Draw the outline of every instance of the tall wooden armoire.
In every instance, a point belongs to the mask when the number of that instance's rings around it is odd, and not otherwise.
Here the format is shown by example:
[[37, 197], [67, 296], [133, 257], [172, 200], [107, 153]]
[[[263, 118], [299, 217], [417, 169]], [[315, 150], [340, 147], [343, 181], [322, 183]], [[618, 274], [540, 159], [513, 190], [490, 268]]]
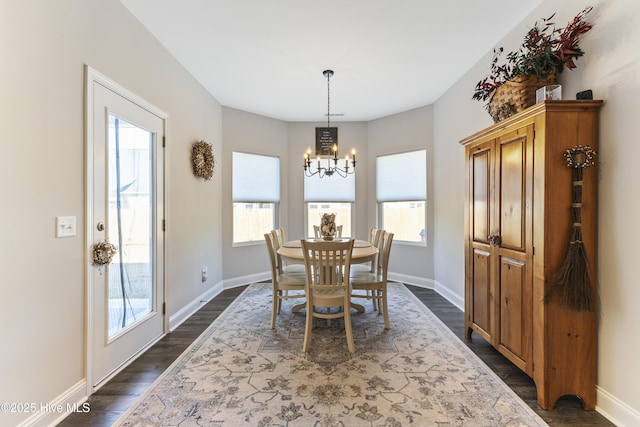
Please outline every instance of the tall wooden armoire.
[[[567, 254], [572, 226], [572, 171], [565, 162], [564, 153], [575, 146], [589, 146], [597, 151], [598, 133], [598, 114], [602, 101], [544, 101], [462, 140], [466, 154], [465, 243], [465, 334], [470, 340], [472, 332], [476, 332], [532, 378], [536, 384], [539, 406], [552, 410], [557, 399], [564, 395], [575, 395], [581, 398], [584, 409], [593, 410], [596, 404], [596, 386], [597, 316], [595, 311], [573, 311], [561, 303], [559, 295], [554, 294], [546, 304], [543, 300], [551, 278], [560, 268]], [[592, 288], [596, 292], [597, 167], [584, 168], [582, 203], [582, 233], [588, 259]]]

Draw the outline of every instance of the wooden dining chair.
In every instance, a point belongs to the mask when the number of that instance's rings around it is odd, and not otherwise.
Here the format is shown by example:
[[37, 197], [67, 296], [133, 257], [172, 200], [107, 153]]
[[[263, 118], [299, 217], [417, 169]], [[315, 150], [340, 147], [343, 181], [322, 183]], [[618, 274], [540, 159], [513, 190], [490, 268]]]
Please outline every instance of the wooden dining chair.
[[[371, 243], [375, 247], [380, 250], [380, 243], [385, 233], [385, 230], [379, 229], [374, 227], [370, 227], [367, 237], [367, 242]], [[371, 261], [366, 263], [352, 265], [351, 272], [353, 273], [356, 271], [371, 272], [375, 272], [377, 267], [379, 255], [375, 255], [377, 256]], [[372, 302], [374, 310], [378, 310], [378, 299], [372, 299]], [[369, 295], [372, 293], [368, 290], [367, 293]]]
[[[275, 329], [276, 317], [280, 312], [282, 300], [305, 297], [304, 293], [306, 280], [305, 269], [300, 270], [282, 271], [278, 268], [274, 238], [272, 233], [264, 233], [264, 236], [270, 260], [272, 277], [272, 304], [271, 329]], [[289, 293], [289, 291], [299, 291], [297, 292]]]
[[[330, 241], [320, 242], [312, 242], [302, 239], [302, 246], [306, 269], [306, 282], [305, 286], [306, 302], [306, 319], [303, 346], [303, 352], [307, 352], [310, 347], [313, 324], [315, 318], [327, 319], [329, 323], [332, 319], [343, 318], [344, 322], [349, 353], [355, 352], [351, 322], [350, 301], [351, 290], [349, 278], [354, 239], [343, 242]], [[339, 311], [331, 313], [331, 308], [338, 307]], [[326, 307], [326, 312], [319, 310]]]
[[[385, 230], [379, 229], [374, 227], [370, 227], [367, 237], [367, 242], [371, 243], [375, 247], [379, 250], [380, 248], [380, 244], [385, 233]], [[353, 265], [351, 269], [352, 273], [355, 271], [371, 272], [375, 272], [378, 264], [379, 254], [371, 261], [363, 264], [359, 264]], [[372, 302], [374, 310], [379, 310], [378, 301], [377, 299], [372, 299]], [[366, 291], [367, 295], [371, 295], [371, 291]]]
[[271, 230], [276, 258], [276, 262], [279, 272], [282, 273], [286, 271], [291, 272], [295, 270], [304, 273], [304, 265], [302, 264], [291, 263], [284, 260], [279, 253], [279, 249], [287, 242], [283, 228], [278, 228], [280, 229]]
[[379, 247], [380, 239], [385, 232], [385, 230], [380, 229], [372, 227], [370, 227], [368, 237], [367, 235], [367, 240], [368, 242], [373, 244], [373, 246], [378, 247]]
[[[367, 236], [367, 242], [372, 244], [375, 247], [379, 249], [381, 240], [385, 233], [385, 230], [370, 227], [369, 232]], [[355, 270], [367, 270], [373, 272], [377, 264], [377, 257], [376, 255], [376, 259], [370, 262], [361, 264], [357, 264], [352, 266], [352, 272]]]
[[375, 271], [371, 271], [355, 270], [350, 272], [350, 282], [352, 289], [351, 298], [365, 298], [371, 300], [375, 308], [377, 304], [378, 313], [384, 315], [385, 330], [390, 328], [388, 312], [387, 283], [388, 264], [394, 233], [385, 232], [380, 245], [378, 260]]

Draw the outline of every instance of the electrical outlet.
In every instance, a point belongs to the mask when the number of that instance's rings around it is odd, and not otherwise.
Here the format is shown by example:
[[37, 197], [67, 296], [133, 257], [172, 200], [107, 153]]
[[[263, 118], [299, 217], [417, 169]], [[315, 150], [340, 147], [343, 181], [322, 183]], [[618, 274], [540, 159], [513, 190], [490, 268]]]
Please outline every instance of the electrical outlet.
[[207, 267], [202, 267], [201, 274], [201, 278], [202, 282], [206, 282], [208, 278], [207, 271]]

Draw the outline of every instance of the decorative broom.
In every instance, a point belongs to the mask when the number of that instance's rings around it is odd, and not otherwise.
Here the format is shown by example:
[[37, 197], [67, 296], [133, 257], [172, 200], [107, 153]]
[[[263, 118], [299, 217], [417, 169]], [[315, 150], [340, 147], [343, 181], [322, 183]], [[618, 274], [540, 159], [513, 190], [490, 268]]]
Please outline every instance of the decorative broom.
[[572, 168], [572, 211], [573, 223], [567, 255], [559, 271], [551, 278], [549, 287], [545, 293], [544, 302], [548, 304], [552, 295], [558, 288], [561, 292], [560, 297], [561, 303], [575, 311], [594, 311], [596, 307], [596, 297], [592, 289], [588, 266], [588, 259], [585, 246], [582, 240], [581, 217], [583, 178], [583, 169], [595, 165], [594, 159], [596, 152], [588, 146], [578, 146], [567, 150], [564, 154], [567, 166]]

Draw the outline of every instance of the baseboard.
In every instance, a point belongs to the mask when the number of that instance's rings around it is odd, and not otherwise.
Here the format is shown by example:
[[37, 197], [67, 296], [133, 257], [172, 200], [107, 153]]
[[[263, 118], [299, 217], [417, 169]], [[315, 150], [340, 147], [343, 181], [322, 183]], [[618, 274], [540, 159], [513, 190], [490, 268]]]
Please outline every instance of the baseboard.
[[201, 307], [223, 291], [223, 290], [245, 285], [252, 283], [271, 279], [271, 272], [263, 272], [220, 281], [186, 305], [169, 318], [169, 330], [173, 331], [191, 316], [197, 312]]
[[87, 388], [87, 382], [83, 379], [74, 385], [51, 402], [39, 404], [38, 411], [17, 426], [20, 427], [34, 427], [55, 426], [72, 412], [89, 412], [91, 408], [86, 401], [88, 397], [86, 394]]
[[451, 291], [451, 289], [436, 281], [436, 285], [435, 288], [436, 292], [442, 296], [462, 311], [464, 311], [464, 296]]
[[432, 279], [428, 279], [421, 277], [411, 276], [398, 273], [389, 272], [388, 279], [392, 281], [396, 281], [420, 287], [422, 288], [435, 290], [439, 294], [461, 310], [464, 311], [464, 297], [452, 291], [447, 287]]
[[228, 289], [249, 284], [263, 281], [267, 280], [271, 280], [271, 274], [270, 270], [265, 272], [257, 273], [254, 274], [228, 279], [223, 280], [224, 289]]
[[640, 412], [631, 407], [600, 387], [597, 387], [597, 402], [596, 411], [602, 415], [618, 427], [623, 427], [640, 426]]
[[412, 276], [398, 273], [390, 272], [388, 274], [388, 280], [395, 281], [412, 285], [427, 289], [435, 289], [434, 285], [434, 281], [431, 279], [427, 279], [423, 277]]
[[224, 288], [222, 282], [219, 282], [186, 305], [169, 318], [169, 330], [173, 331], [181, 324], [198, 311], [201, 307], [223, 291]]

